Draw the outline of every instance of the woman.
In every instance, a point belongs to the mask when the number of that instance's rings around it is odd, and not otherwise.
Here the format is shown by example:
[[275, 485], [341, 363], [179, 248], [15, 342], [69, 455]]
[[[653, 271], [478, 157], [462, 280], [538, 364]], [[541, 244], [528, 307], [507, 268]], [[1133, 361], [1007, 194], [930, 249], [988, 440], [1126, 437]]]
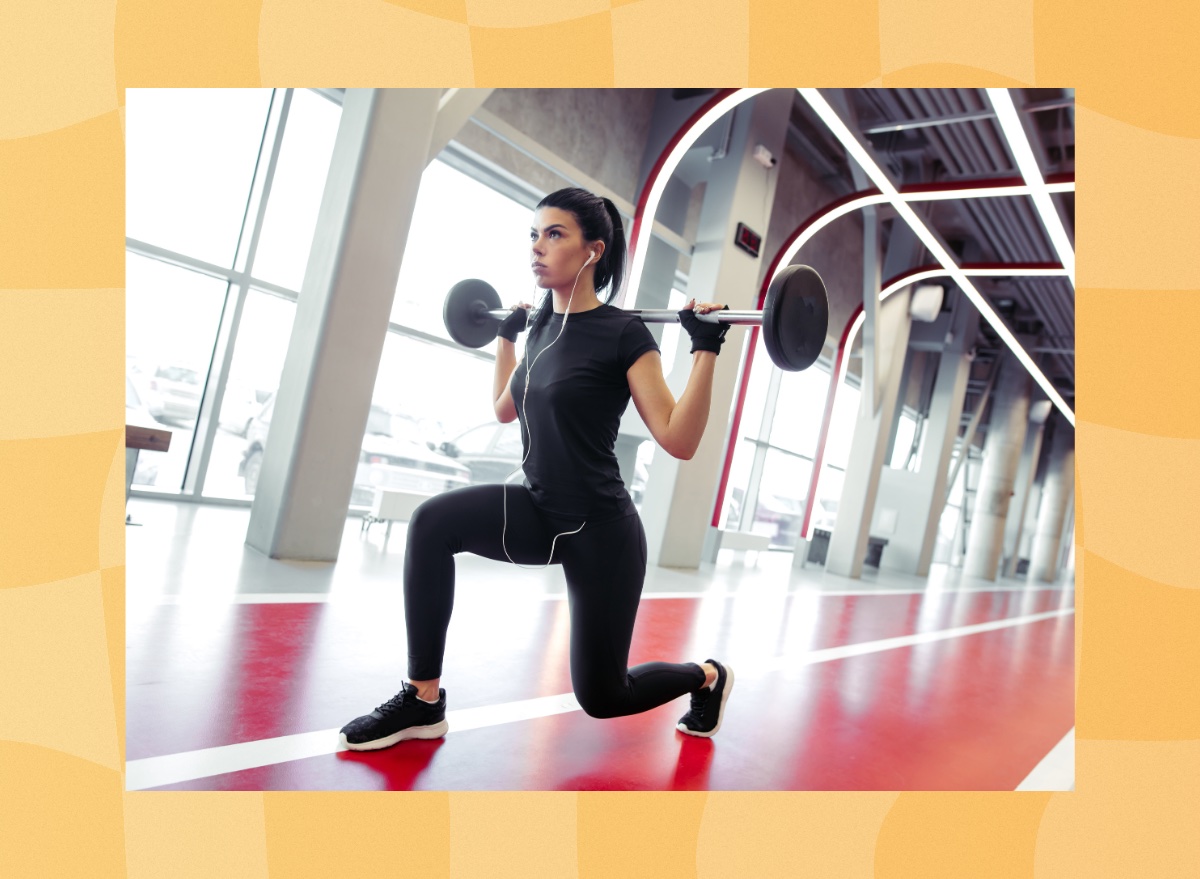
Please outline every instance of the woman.
[[[501, 423], [521, 418], [525, 484], [478, 485], [447, 492], [422, 503], [408, 525], [404, 575], [409, 680], [395, 697], [341, 729], [342, 746], [358, 751], [385, 747], [408, 738], [436, 738], [446, 734], [446, 695], [440, 684], [445, 639], [453, 605], [454, 553], [466, 552], [521, 565], [562, 564], [566, 578], [571, 614], [570, 665], [574, 693], [584, 711], [596, 718], [640, 713], [690, 693], [690, 708], [676, 726], [683, 733], [708, 737], [717, 731], [733, 681], [732, 669], [716, 661], [676, 664], [656, 662], [626, 667], [646, 566], [646, 538], [640, 519], [621, 479], [614, 451], [620, 417], [631, 399], [658, 444], [681, 460], [694, 456], [707, 420], [716, 358], [728, 327], [695, 318], [722, 306], [692, 301], [678, 315], [692, 339], [693, 364], [687, 387], [677, 402], [665, 382], [658, 346], [642, 320], [609, 304], [619, 292], [626, 254], [622, 221], [612, 202], [577, 188], [548, 194], [537, 206], [531, 231], [531, 262], [538, 286], [548, 292], [530, 322], [528, 304], [516, 305], [500, 327], [493, 394], [495, 411]], [[517, 365], [515, 342], [529, 323], [525, 359]], [[608, 289], [602, 305], [596, 291]]]

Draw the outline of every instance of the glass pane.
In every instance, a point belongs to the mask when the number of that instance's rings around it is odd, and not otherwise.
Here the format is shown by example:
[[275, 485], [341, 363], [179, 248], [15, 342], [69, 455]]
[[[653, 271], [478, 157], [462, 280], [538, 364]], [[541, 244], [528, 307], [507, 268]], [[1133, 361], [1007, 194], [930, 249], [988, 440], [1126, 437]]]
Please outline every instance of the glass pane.
[[801, 527], [811, 463], [775, 449], [769, 449], [766, 456], [753, 525], [749, 531], [770, 536], [772, 546], [790, 549], [794, 548]]
[[[423, 175], [399, 277], [391, 321], [448, 339], [441, 314], [447, 292], [457, 281], [467, 278], [478, 278], [489, 282], [498, 292], [503, 307], [523, 301], [536, 303], [540, 297], [531, 270], [529, 235], [533, 211], [437, 160], [429, 165]], [[494, 342], [485, 350], [494, 350]]]
[[[666, 376], [670, 378], [676, 367], [675, 359], [682, 331], [682, 327], [676, 321], [662, 325], [662, 332], [660, 344], [661, 358]], [[667, 310], [677, 311], [682, 308], [687, 301], [685, 294], [674, 288], [669, 297]], [[683, 368], [690, 373], [690, 360], [686, 360]]]
[[234, 354], [204, 486], [204, 495], [231, 498], [252, 497], [255, 490], [274, 394], [278, 387], [295, 316], [295, 303], [257, 290], [250, 290], [243, 311]]
[[901, 413], [897, 430], [896, 440], [889, 466], [893, 469], [905, 469], [912, 446], [916, 428], [916, 420], [912, 417], [905, 413]]
[[836, 520], [845, 474], [843, 470], [825, 466], [820, 480], [818, 492], [818, 499], [815, 505], [811, 522], [812, 527], [832, 532]]
[[[431, 494], [471, 484], [501, 481], [520, 466], [520, 445], [499, 441], [513, 426], [497, 423], [491, 399], [494, 364], [453, 348], [388, 333], [374, 393], [375, 406], [392, 417], [387, 431], [366, 432], [350, 504], [370, 507], [379, 488]], [[464, 437], [471, 430], [475, 443]], [[458, 450], [462, 443], [469, 445], [466, 451]]]
[[850, 447], [857, 419], [860, 391], [843, 382], [838, 391], [831, 420], [829, 436], [825, 449], [823, 465], [818, 487], [818, 494], [812, 518], [811, 527], [831, 531], [835, 523]]
[[[727, 530], [742, 530], [740, 524], [743, 503], [746, 496], [755, 453], [757, 447], [753, 440], [758, 439], [761, 428], [766, 396], [770, 382], [771, 372], [774, 368], [761, 338], [755, 348], [753, 364], [739, 428], [737, 441], [720, 517], [720, 528]], [[747, 518], [746, 527], [750, 524]]]
[[473, 454], [481, 454], [487, 450], [489, 445], [495, 437], [495, 432], [490, 425], [484, 425], [470, 430], [455, 439], [454, 443], [460, 453]]
[[523, 456], [523, 448], [521, 432], [518, 422], [511, 422], [503, 427], [497, 436], [494, 451], [497, 456], [515, 456], [519, 458]]
[[305, 89], [296, 89], [293, 94], [259, 242], [251, 272], [254, 277], [298, 292], [301, 288], [325, 186], [341, 116], [341, 107], [323, 97]]
[[232, 266], [269, 109], [272, 89], [128, 89], [126, 120], [126, 235], [221, 266]]
[[127, 423], [165, 428], [173, 432], [168, 452], [140, 452], [133, 484], [170, 493], [180, 492], [228, 283], [127, 252], [126, 265], [126, 315]]
[[944, 508], [939, 520], [938, 531], [932, 561], [936, 563], [944, 564], [949, 563], [952, 557], [955, 536], [959, 525], [961, 514], [961, 507], [948, 504]]
[[844, 380], [838, 392], [831, 420], [830, 433], [825, 452], [825, 465], [845, 469], [857, 420], [859, 403], [861, 395], [859, 390], [850, 386]]
[[657, 449], [657, 443], [651, 438], [640, 443], [637, 450], [635, 464], [635, 474], [631, 484], [626, 487], [638, 511], [642, 512], [650, 467]]
[[783, 372], [781, 378], [781, 385], [771, 429], [770, 440], [772, 444], [811, 458], [815, 456], [829, 383], [829, 373], [819, 366], [815, 366], [799, 373]]

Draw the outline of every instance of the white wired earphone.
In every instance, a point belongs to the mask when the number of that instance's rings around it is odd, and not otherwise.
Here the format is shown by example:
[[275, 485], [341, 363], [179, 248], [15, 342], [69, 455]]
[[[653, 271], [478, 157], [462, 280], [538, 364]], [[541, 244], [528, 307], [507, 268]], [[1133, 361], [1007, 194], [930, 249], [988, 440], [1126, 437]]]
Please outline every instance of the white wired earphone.
[[592, 251], [577, 274], [558, 335], [553, 341], [539, 352], [527, 367], [523, 394], [521, 412], [526, 413], [525, 426], [529, 434], [528, 448], [518, 467], [503, 480], [504, 520], [502, 535], [502, 547], [510, 562], [518, 567], [531, 570], [540, 570], [549, 566], [552, 560], [558, 537], [572, 535], [581, 531], [586, 524], [586, 520], [575, 530], [561, 533], [555, 536], [552, 542], [550, 556], [545, 566], [525, 566], [515, 562], [509, 554], [506, 545], [507, 519], [507, 481], [523, 469], [532, 446], [532, 428], [527, 413], [527, 398], [532, 367], [542, 355], [559, 340], [565, 327], [578, 280], [584, 268], [596, 258], [596, 253]]

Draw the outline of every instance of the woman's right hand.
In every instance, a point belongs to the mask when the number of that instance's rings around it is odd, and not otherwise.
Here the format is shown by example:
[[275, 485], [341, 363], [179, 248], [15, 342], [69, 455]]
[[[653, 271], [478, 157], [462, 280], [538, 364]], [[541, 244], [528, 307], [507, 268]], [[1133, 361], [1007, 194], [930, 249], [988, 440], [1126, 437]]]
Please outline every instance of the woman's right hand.
[[512, 306], [512, 312], [500, 323], [498, 331], [499, 336], [515, 344], [519, 333], [523, 332], [526, 328], [531, 304], [522, 302]]

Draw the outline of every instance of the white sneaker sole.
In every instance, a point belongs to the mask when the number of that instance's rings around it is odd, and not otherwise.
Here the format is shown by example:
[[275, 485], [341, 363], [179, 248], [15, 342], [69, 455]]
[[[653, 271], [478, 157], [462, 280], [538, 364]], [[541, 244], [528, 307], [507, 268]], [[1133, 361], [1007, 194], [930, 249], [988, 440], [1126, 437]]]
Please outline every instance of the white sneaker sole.
[[344, 733], [339, 734], [340, 743], [342, 748], [356, 751], [375, 750], [389, 747], [402, 741], [412, 739], [434, 739], [444, 737], [448, 731], [448, 722], [444, 720], [439, 723], [432, 725], [406, 728], [383, 738], [361, 743], [350, 743]]
[[701, 737], [712, 737], [719, 731], [723, 718], [725, 705], [732, 690], [734, 682], [734, 672], [730, 666], [725, 665], [726, 681], [718, 711], [717, 723], [711, 731], [704, 731], [692, 730], [682, 723], [677, 723], [677, 729], [686, 734]]

